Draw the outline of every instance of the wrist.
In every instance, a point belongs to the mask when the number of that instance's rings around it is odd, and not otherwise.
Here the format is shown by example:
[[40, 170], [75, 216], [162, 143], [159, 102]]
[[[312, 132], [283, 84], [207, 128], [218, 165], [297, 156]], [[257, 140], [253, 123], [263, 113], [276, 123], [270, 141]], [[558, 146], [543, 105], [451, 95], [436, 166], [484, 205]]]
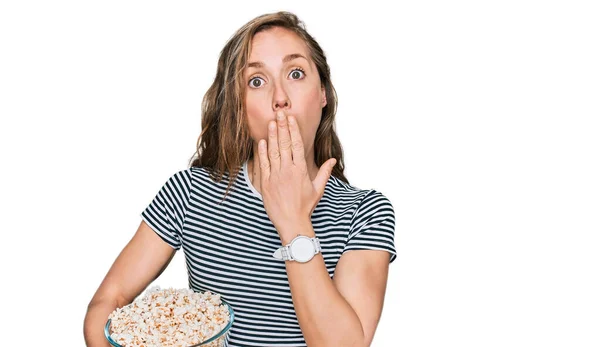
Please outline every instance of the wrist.
[[279, 233], [282, 244], [284, 246], [288, 245], [293, 239], [299, 235], [308, 236], [306, 237], [312, 238], [316, 236], [310, 220], [304, 220], [302, 221], [290, 222], [277, 229]]

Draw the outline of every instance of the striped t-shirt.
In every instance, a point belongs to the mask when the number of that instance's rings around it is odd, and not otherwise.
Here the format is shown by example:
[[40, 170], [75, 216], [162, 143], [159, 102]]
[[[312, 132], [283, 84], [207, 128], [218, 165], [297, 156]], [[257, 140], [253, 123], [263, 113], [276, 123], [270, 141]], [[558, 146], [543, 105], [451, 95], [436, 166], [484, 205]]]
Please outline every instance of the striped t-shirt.
[[[219, 184], [212, 180], [207, 169], [200, 167], [193, 167], [177, 172], [167, 180], [151, 202], [141, 214], [144, 221], [166, 242], [175, 249], [183, 249], [188, 272], [189, 287], [195, 291], [209, 291], [220, 294], [233, 308], [235, 316], [227, 341], [228, 347], [255, 346], [306, 346], [294, 309], [284, 260], [275, 259], [272, 255], [275, 250], [282, 246], [280, 238], [265, 210], [260, 194], [249, 180], [246, 162], [224, 202], [220, 205], [230, 177], [226, 174]], [[332, 278], [338, 261], [345, 251], [362, 249], [383, 250], [390, 252], [390, 263], [397, 257], [394, 242], [395, 217], [391, 202], [379, 191], [358, 189], [330, 175], [323, 196], [311, 215], [313, 229], [321, 244], [323, 257], [330, 277]]]

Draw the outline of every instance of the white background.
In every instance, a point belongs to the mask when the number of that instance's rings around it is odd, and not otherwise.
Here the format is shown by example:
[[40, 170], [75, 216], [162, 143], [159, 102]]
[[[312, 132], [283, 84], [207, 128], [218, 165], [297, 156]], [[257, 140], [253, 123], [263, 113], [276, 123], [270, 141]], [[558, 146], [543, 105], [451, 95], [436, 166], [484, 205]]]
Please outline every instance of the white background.
[[[371, 1], [355, 5], [295, 2], [155, 2], [5, 1], [0, 6], [0, 148], [1, 154], [2, 286], [3, 342], [27, 341], [25, 345], [52, 345], [76, 346], [84, 344], [82, 329], [87, 305], [110, 266], [140, 224], [140, 214], [170, 175], [186, 167], [200, 132], [200, 101], [214, 78], [219, 51], [236, 29], [259, 14], [281, 10], [295, 11], [326, 52], [339, 98], [337, 128], [345, 153], [348, 179], [355, 187], [379, 189], [395, 204], [397, 260], [391, 264], [384, 311], [372, 346], [600, 346], [600, 304], [600, 12], [588, 1], [426, 1], [395, 3]], [[183, 254], [179, 252], [155, 285], [187, 287]]]

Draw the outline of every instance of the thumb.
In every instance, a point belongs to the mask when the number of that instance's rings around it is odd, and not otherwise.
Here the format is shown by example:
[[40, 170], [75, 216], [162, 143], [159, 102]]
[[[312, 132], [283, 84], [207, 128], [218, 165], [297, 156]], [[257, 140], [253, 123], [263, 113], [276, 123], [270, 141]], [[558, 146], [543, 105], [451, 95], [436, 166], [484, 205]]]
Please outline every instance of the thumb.
[[313, 184], [318, 193], [322, 196], [324, 192], [327, 182], [337, 161], [335, 158], [330, 158], [329, 160], [322, 164], [317, 175], [314, 179]]

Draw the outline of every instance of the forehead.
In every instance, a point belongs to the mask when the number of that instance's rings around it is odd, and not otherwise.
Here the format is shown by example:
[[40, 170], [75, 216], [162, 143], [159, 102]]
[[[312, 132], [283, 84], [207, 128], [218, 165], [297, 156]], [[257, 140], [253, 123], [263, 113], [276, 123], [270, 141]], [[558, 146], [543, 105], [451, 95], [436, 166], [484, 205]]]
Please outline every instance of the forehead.
[[307, 47], [303, 40], [293, 32], [287, 29], [278, 27], [275, 27], [258, 33], [253, 37], [250, 50], [250, 61], [262, 61], [267, 64], [276, 62], [277, 60], [281, 63], [281, 57], [291, 53], [299, 53], [307, 57]]

